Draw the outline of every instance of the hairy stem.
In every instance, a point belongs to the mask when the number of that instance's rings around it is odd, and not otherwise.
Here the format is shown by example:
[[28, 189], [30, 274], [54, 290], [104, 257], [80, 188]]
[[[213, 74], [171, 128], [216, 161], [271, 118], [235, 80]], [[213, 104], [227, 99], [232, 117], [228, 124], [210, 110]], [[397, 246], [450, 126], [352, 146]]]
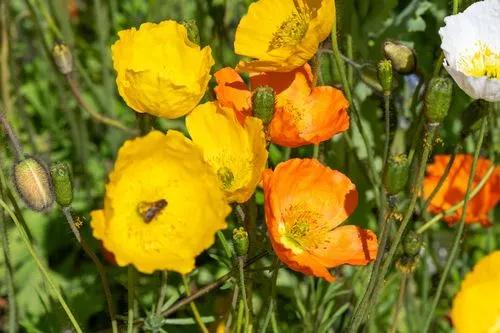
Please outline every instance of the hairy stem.
[[[196, 305], [194, 301], [190, 303], [190, 306], [194, 317], [199, 327], [201, 332], [205, 333], [209, 332], [207, 328], [203, 322], [200, 315]], [[182, 275], [182, 279], [186, 294], [189, 296], [191, 295], [188, 278], [187, 279], [186, 275]]]

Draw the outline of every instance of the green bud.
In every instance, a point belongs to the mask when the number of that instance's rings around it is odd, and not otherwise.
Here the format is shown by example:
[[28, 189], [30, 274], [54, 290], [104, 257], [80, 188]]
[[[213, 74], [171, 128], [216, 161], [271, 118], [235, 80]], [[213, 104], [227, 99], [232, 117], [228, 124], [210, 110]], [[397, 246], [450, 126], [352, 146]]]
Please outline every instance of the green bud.
[[380, 61], [377, 67], [377, 71], [378, 79], [383, 89], [385, 95], [386, 94], [390, 94], [390, 93], [392, 89], [392, 80], [393, 76], [392, 69], [392, 64], [390, 60], [385, 59], [381, 61]]
[[416, 256], [414, 256], [403, 255], [397, 259], [396, 263], [396, 267], [401, 273], [406, 274], [412, 273], [416, 268], [417, 264], [419, 258]]
[[412, 230], [410, 230], [405, 236], [403, 240], [403, 246], [405, 254], [409, 255], [410, 256], [415, 256], [419, 254], [421, 246], [423, 241], [421, 236], [419, 234]]
[[233, 231], [233, 243], [235, 251], [237, 255], [238, 256], [244, 256], [247, 254], [249, 246], [248, 234], [243, 227], [238, 227], [240, 228], [235, 228]]
[[386, 57], [391, 60], [394, 70], [401, 74], [408, 74], [414, 72], [416, 68], [416, 58], [414, 50], [407, 46], [401, 43], [392, 41], [386, 41], [383, 46], [383, 50]]
[[30, 157], [16, 163], [13, 170], [14, 183], [18, 193], [25, 204], [30, 208], [36, 211], [43, 211], [49, 208], [53, 202], [52, 190], [49, 175], [44, 165], [35, 158]]
[[401, 155], [391, 156], [389, 159], [385, 170], [383, 180], [384, 186], [388, 194], [393, 195], [397, 194], [403, 190], [407, 184], [409, 172], [409, 163], [406, 154], [399, 154]]
[[70, 49], [63, 43], [57, 43], [53, 49], [53, 55], [54, 61], [57, 67], [61, 74], [65, 75], [71, 73], [73, 69], [73, 61]]
[[73, 197], [73, 192], [72, 181], [70, 172], [69, 167], [67, 163], [59, 162], [54, 165], [50, 168], [50, 172], [54, 189], [55, 199], [58, 204], [63, 207], [67, 207], [72, 203]]
[[425, 113], [427, 120], [431, 123], [440, 123], [445, 118], [448, 113], [450, 106], [452, 98], [452, 89], [453, 85], [451, 79], [447, 78], [441, 78], [435, 77], [430, 80], [425, 97]]
[[270, 123], [272, 119], [274, 114], [275, 100], [275, 93], [272, 87], [266, 86], [256, 87], [252, 96], [252, 103], [254, 116], [262, 120], [263, 124], [266, 127]]
[[200, 39], [199, 30], [196, 23], [196, 20], [192, 19], [190, 20], [185, 20], [180, 23], [186, 28], [187, 32], [187, 36], [190, 41], [198, 45], [200, 44]]

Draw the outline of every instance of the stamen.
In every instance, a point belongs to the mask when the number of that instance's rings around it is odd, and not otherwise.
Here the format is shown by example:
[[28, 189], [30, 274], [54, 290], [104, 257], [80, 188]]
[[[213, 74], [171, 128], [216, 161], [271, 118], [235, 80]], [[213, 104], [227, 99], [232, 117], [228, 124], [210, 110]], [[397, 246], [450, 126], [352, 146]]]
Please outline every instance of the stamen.
[[308, 23], [306, 15], [300, 13], [294, 12], [284, 21], [281, 24], [273, 35], [268, 47], [268, 52], [279, 48], [291, 46], [296, 45], [305, 35], [307, 31], [308, 27]]

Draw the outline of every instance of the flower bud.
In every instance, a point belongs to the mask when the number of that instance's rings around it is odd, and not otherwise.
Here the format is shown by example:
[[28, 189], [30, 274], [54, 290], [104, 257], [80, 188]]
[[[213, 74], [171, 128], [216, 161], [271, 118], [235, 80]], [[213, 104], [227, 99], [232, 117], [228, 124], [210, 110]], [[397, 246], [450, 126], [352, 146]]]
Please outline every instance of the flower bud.
[[396, 264], [395, 264], [397, 269], [402, 273], [407, 274], [411, 273], [416, 269], [418, 258], [417, 256], [413, 256], [403, 255], [397, 259]]
[[54, 165], [50, 168], [50, 172], [54, 189], [55, 199], [58, 204], [63, 207], [67, 207], [72, 203], [73, 197], [73, 193], [72, 182], [69, 167], [67, 163], [59, 162]]
[[419, 234], [412, 230], [410, 230], [405, 236], [403, 240], [403, 245], [404, 251], [407, 255], [411, 256], [415, 256], [419, 254], [421, 246], [422, 246], [422, 238]]
[[192, 20], [185, 20], [180, 23], [186, 28], [187, 32], [188, 39], [193, 43], [194, 43], [198, 45], [200, 44], [200, 39], [199, 30], [196, 23], [196, 20], [190, 19]]
[[430, 80], [428, 88], [425, 97], [425, 113], [427, 120], [431, 123], [439, 123], [445, 118], [448, 113], [450, 107], [452, 96], [452, 87], [453, 87], [451, 79], [447, 78], [441, 78], [435, 77]]
[[392, 64], [390, 60], [385, 59], [381, 61], [380, 61], [377, 67], [377, 71], [378, 79], [383, 89], [385, 95], [386, 94], [390, 94], [390, 93], [392, 89], [392, 79], [393, 75], [392, 70]]
[[408, 74], [414, 72], [416, 67], [416, 58], [414, 50], [404, 44], [392, 41], [385, 41], [383, 48], [386, 58], [390, 59], [392, 63], [394, 70], [401, 74]]
[[43, 164], [34, 158], [29, 157], [16, 163], [13, 170], [13, 177], [16, 188], [22, 200], [27, 206], [36, 211], [43, 211], [50, 207], [53, 202], [53, 198], [49, 174]]
[[238, 257], [247, 255], [249, 244], [248, 234], [243, 227], [240, 227], [233, 230], [233, 243], [235, 251]]
[[388, 194], [394, 195], [402, 191], [405, 187], [407, 183], [408, 179], [409, 169], [409, 165], [407, 157], [405, 154], [399, 154], [401, 155], [391, 156], [388, 160], [383, 179], [384, 186]]
[[264, 127], [266, 127], [270, 123], [272, 119], [274, 114], [275, 98], [275, 93], [272, 87], [266, 86], [262, 86], [256, 88], [252, 96], [252, 100], [253, 112], [254, 116], [262, 120]]
[[63, 43], [57, 43], [53, 49], [53, 53], [54, 61], [59, 71], [64, 75], [69, 74], [73, 69], [73, 61], [70, 49]]

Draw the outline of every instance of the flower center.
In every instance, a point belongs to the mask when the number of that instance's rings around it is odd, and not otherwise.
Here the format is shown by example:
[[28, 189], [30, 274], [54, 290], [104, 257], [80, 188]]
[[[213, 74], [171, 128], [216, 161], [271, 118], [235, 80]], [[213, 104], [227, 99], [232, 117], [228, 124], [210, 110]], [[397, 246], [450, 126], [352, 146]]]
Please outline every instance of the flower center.
[[465, 74], [474, 77], [481, 77], [485, 76], [491, 78], [500, 79], [500, 52], [493, 51], [487, 46], [482, 43], [478, 43], [479, 47], [475, 53], [465, 55], [460, 58], [458, 62], [459, 69]]
[[138, 204], [137, 207], [137, 211], [138, 213], [142, 218], [145, 223], [148, 224], [156, 217], [157, 217], [168, 204], [168, 202], [164, 199], [160, 199], [160, 200], [153, 202], [147, 202], [143, 201]]
[[283, 217], [284, 223], [278, 227], [281, 235], [281, 241], [284, 246], [292, 250], [294, 253], [299, 254], [305, 250], [314, 248], [316, 242], [320, 240], [325, 231], [320, 219], [321, 215], [305, 206], [300, 204], [297, 205], [293, 205], [286, 209]]
[[285, 19], [274, 33], [268, 47], [268, 52], [279, 48], [293, 46], [297, 44], [305, 35], [307, 31], [308, 27], [307, 17], [304, 13], [293, 12], [290, 16]]
[[234, 181], [234, 174], [228, 167], [224, 166], [218, 169], [217, 174], [218, 177], [222, 184], [224, 189], [228, 189], [230, 188]]

